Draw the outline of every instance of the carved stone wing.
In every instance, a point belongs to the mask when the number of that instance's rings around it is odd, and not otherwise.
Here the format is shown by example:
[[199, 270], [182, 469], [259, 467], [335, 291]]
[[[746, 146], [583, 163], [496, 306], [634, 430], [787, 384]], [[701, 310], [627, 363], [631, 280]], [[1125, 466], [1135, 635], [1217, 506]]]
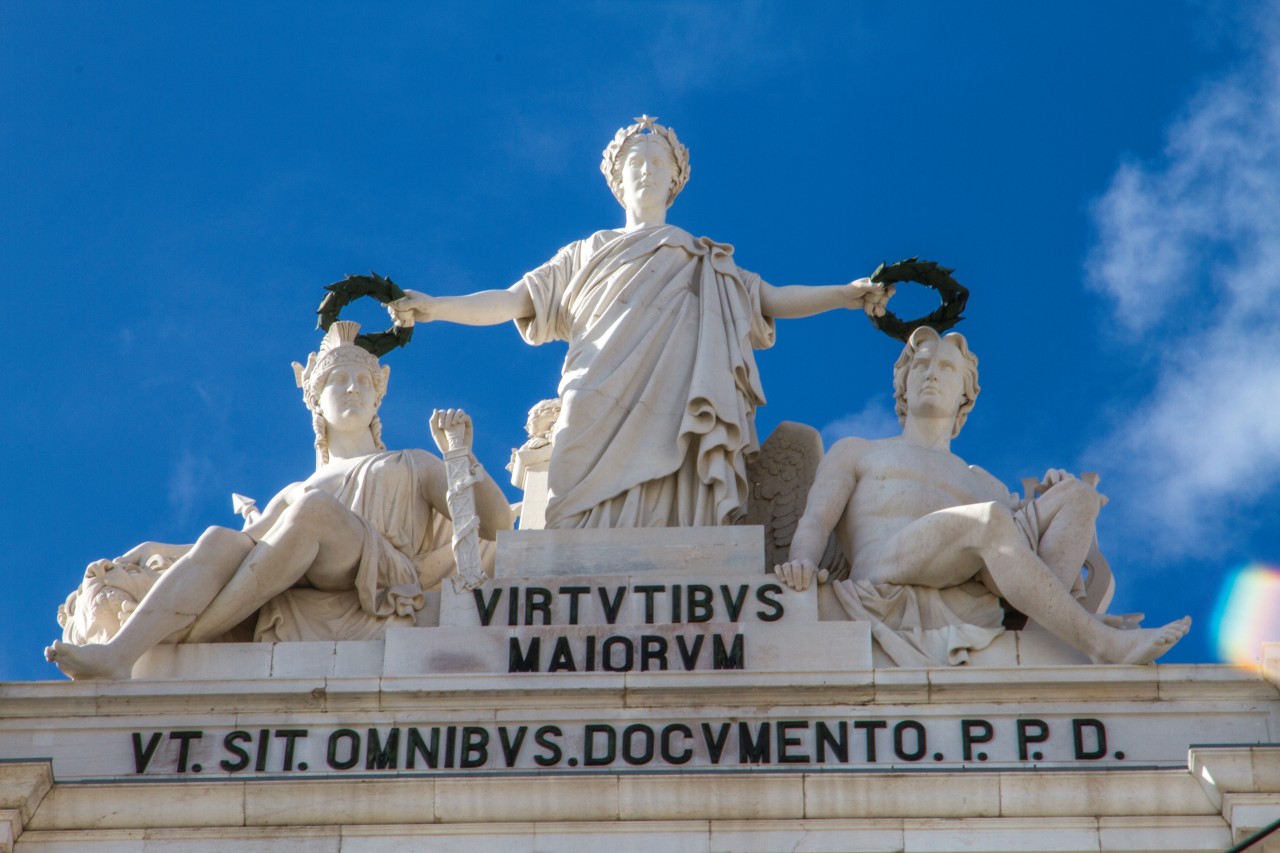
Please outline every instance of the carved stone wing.
[[[812, 426], [784, 420], [763, 444], [759, 453], [747, 466], [750, 494], [747, 513], [741, 523], [765, 527], [765, 572], [771, 572], [774, 565], [787, 561], [791, 544], [823, 454], [821, 435]], [[832, 573], [834, 579], [848, 573], [848, 563], [832, 535], [820, 565]]]

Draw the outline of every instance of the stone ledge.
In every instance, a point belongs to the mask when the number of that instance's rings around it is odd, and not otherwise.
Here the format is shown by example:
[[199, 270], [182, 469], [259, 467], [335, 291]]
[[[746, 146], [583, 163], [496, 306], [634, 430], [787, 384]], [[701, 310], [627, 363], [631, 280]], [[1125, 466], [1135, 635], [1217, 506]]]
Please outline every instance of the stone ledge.
[[[995, 818], [1018, 820], [1181, 817], [1222, 819], [1185, 770], [1048, 774], [944, 772], [932, 773], [664, 773], [504, 776], [457, 778], [271, 780], [267, 781], [83, 783], [56, 785], [29, 822], [29, 830], [197, 828], [211, 827], [553, 822], [557, 821], [768, 820], [833, 819], [867, 821], [895, 819], [925, 822]], [[1032, 778], [1043, 780], [1033, 788], [1025, 787]], [[1280, 808], [1272, 794], [1271, 810]]]
[[[229, 678], [191, 681], [159, 680], [0, 683], [0, 720], [89, 717], [176, 713], [271, 713], [287, 707], [291, 712], [371, 711], [407, 708], [491, 708], [504, 701], [550, 708], [574, 704], [584, 707], [675, 706], [692, 702], [760, 705], [989, 703], [1100, 702], [1141, 703], [1152, 710], [1171, 704], [1245, 703], [1250, 705], [1280, 699], [1280, 691], [1255, 672], [1228, 666], [1196, 666], [1191, 681], [1183, 665], [1116, 667], [1070, 666], [998, 668], [909, 669], [854, 668], [836, 672], [812, 670], [803, 662], [791, 672], [716, 671], [603, 673], [441, 674], [389, 677]], [[857, 623], [848, 623], [846, 631], [866, 630]]]
[[1036, 851], [1090, 850], [1113, 851], [1221, 851], [1231, 843], [1231, 833], [1220, 817], [1010, 818], [1002, 817], [875, 819], [704, 819], [529, 821], [454, 823], [345, 824], [332, 826], [179, 828], [71, 830], [31, 830], [22, 838], [24, 850], [34, 853], [170, 853], [220, 853], [229, 846], [260, 850], [335, 853], [396, 853], [424, 849], [463, 853], [531, 853], [548, 850], [608, 850], [612, 853], [650, 853], [654, 850], [696, 853], [770, 853], [780, 850], [872, 853], [988, 851], [1009, 850]]
[[0, 760], [0, 853], [10, 853], [37, 811], [54, 786], [51, 761], [16, 761]]

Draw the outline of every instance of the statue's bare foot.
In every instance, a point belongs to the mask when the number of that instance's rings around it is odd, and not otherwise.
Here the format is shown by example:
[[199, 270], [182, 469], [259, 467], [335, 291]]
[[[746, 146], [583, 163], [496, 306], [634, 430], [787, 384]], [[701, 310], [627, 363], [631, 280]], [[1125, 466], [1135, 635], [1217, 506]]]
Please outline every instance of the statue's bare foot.
[[1150, 663], [1168, 651], [1187, 634], [1192, 620], [1187, 616], [1158, 628], [1125, 630], [1118, 630], [1108, 638], [1105, 650], [1093, 656], [1095, 663], [1134, 664]]
[[1109, 614], [1105, 613], [1103, 614], [1098, 614], [1096, 618], [1104, 624], [1110, 627], [1123, 630], [1134, 630], [1140, 628], [1142, 622], [1146, 614], [1141, 613]]
[[79, 646], [55, 640], [52, 645], [45, 648], [45, 658], [54, 664], [66, 675], [74, 680], [97, 678], [127, 679], [131, 677], [132, 664], [120, 664], [111, 648], [100, 644], [88, 644]]

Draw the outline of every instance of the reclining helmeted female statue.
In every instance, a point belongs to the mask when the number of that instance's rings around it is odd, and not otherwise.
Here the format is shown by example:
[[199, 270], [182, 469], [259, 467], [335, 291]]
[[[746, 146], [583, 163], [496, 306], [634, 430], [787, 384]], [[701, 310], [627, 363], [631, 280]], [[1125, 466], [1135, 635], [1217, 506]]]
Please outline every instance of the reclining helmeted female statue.
[[[117, 632], [100, 643], [53, 642], [45, 656], [73, 679], [100, 677], [128, 678], [136, 659], [158, 643], [203, 642], [218, 638], [257, 614], [254, 639], [370, 639], [382, 635], [390, 624], [412, 625], [424, 602], [424, 593], [454, 569], [449, 543], [446, 470], [442, 461], [422, 450], [386, 451], [377, 410], [385, 392], [389, 370], [354, 342], [359, 324], [335, 322], [306, 366], [293, 365], [316, 431], [317, 470], [305, 480], [285, 487], [243, 531], [211, 526], [189, 547], [146, 542], [109, 564], [91, 564], [86, 582], [108, 600], [119, 593], [101, 580], [113, 568], [144, 577], [148, 563], [171, 560]], [[511, 527], [511, 510], [498, 485], [473, 462], [476, 513], [482, 538], [493, 539], [497, 530]], [[430, 426], [441, 452], [471, 447], [471, 422], [463, 411], [435, 411]]]

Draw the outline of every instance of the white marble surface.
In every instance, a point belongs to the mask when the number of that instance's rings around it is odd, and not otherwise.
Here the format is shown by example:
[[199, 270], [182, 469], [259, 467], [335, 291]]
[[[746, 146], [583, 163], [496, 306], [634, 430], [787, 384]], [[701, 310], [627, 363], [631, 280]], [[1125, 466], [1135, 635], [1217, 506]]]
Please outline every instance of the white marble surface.
[[659, 531], [645, 529], [520, 530], [499, 532], [495, 575], [499, 578], [533, 578], [563, 575], [610, 575], [655, 572], [690, 575], [722, 575], [763, 576], [764, 531], [759, 526], [730, 526], [724, 527], [670, 528]]
[[828, 580], [830, 573], [819, 565], [833, 535], [852, 563], [848, 579], [835, 581], [835, 597], [852, 618], [870, 622], [879, 647], [893, 662], [903, 666], [962, 665], [1002, 633], [1003, 601], [1020, 610], [1058, 639], [1099, 664], [1140, 664], [1155, 661], [1183, 637], [1191, 625], [1187, 617], [1154, 629], [1138, 628], [1137, 617], [1099, 615], [1084, 605], [1109, 600], [1111, 592], [1090, 594], [1081, 569], [1097, 552], [1095, 520], [1106, 499], [1095, 490], [1096, 478], [1080, 479], [1061, 469], [1050, 469], [1024, 501], [992, 476], [950, 452], [951, 440], [959, 434], [978, 397], [978, 360], [961, 334], [940, 335], [927, 325], [912, 332], [894, 368], [894, 393], [902, 434], [884, 439], [845, 438], [835, 443], [822, 460], [792, 543], [788, 560], [774, 568], [779, 577], [799, 591]]
[[[176, 791], [148, 785], [145, 801], [115, 786], [60, 786], [45, 797], [36, 819], [21, 837], [20, 851], [195, 851], [224, 849], [229, 843], [254, 850], [390, 851], [431, 850], [610, 850], [776, 851], [780, 850], [857, 851], [1219, 851], [1232, 841], [1231, 823], [1202, 800], [1182, 798], [1187, 770], [1132, 776], [1129, 783], [1149, 791], [1139, 802], [1132, 797], [1101, 804], [1107, 785], [1095, 797], [1060, 799], [1060, 795], [1094, 782], [1064, 775], [1033, 800], [1006, 801], [1004, 794], [1019, 784], [1016, 775], [967, 776], [936, 774], [915, 804], [918, 777], [884, 776], [881, 792], [872, 785], [836, 791], [816, 776], [707, 776], [574, 779], [547, 777], [535, 783], [510, 779], [305, 784], [290, 782], [182, 786]], [[974, 780], [977, 797], [963, 796]]]

